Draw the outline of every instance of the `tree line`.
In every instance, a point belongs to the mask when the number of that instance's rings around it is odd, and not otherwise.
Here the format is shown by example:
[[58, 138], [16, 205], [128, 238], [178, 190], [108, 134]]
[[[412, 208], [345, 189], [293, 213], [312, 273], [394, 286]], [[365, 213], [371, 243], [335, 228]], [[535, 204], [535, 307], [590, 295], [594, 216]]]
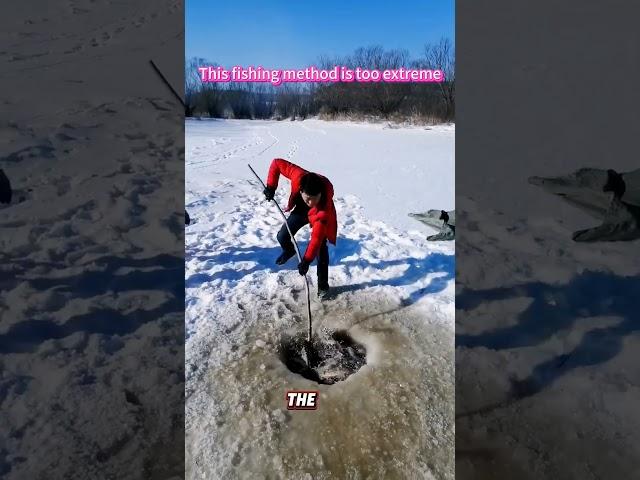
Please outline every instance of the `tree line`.
[[313, 116], [329, 119], [363, 119], [370, 118], [433, 123], [452, 122], [455, 118], [455, 51], [450, 39], [442, 39], [438, 42], [425, 45], [421, 58], [411, 60], [406, 50], [387, 50], [379, 46], [360, 48], [345, 57], [321, 57], [316, 65], [320, 69], [330, 69], [337, 65], [343, 65], [353, 69], [357, 68], [382, 70], [403, 68], [440, 69], [444, 71], [446, 81], [441, 83], [341, 83], [287, 83], [276, 87], [265, 83], [232, 82], [226, 83], [204, 83], [200, 80], [198, 66], [218, 66], [202, 58], [190, 58], [185, 67], [185, 116], [208, 116], [214, 118], [257, 119], [303, 119]]

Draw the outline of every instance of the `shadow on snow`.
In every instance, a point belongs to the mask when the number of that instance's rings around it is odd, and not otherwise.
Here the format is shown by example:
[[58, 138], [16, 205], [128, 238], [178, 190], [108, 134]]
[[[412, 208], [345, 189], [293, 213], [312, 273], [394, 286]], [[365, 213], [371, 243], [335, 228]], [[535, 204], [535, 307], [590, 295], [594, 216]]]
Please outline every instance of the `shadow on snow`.
[[570, 329], [583, 318], [602, 316], [620, 317], [620, 321], [616, 325], [595, 328], [585, 333], [580, 342], [571, 352], [558, 355], [535, 366], [530, 376], [522, 381], [513, 381], [514, 394], [520, 398], [535, 394], [551, 384], [561, 376], [576, 368], [601, 364], [610, 360], [621, 352], [624, 338], [640, 329], [640, 322], [637, 318], [637, 297], [640, 292], [640, 277], [627, 277], [604, 272], [584, 271], [565, 284], [557, 285], [534, 282], [514, 286], [480, 290], [466, 290], [456, 297], [456, 308], [463, 310], [475, 309], [481, 303], [520, 297], [529, 297], [534, 301], [519, 315], [517, 324], [475, 335], [456, 335], [456, 346], [471, 347], [484, 347], [496, 350], [533, 346], [544, 342], [560, 331]]
[[[443, 274], [431, 279], [428, 285], [415, 291], [402, 301], [403, 306], [411, 305], [424, 296], [442, 291], [455, 276], [455, 255], [432, 253], [423, 258], [406, 258], [376, 262], [371, 262], [358, 258], [351, 258], [360, 254], [361, 248], [359, 241], [347, 238], [339, 238], [336, 247], [330, 245], [330, 266], [347, 265], [359, 266], [363, 268], [369, 267], [381, 270], [395, 266], [404, 265], [408, 266], [401, 275], [393, 278], [372, 280], [355, 284], [332, 287], [332, 297], [345, 293], [378, 286], [390, 286], [397, 287], [410, 285], [423, 279], [430, 274], [439, 273]], [[199, 251], [189, 257], [199, 261], [210, 268], [217, 264], [223, 265], [250, 262], [250, 266], [243, 268], [239, 265], [224, 268], [212, 273], [198, 272], [186, 279], [186, 288], [197, 288], [201, 285], [217, 279], [236, 282], [255, 272], [264, 270], [271, 271], [290, 270], [295, 269], [298, 263], [295, 257], [282, 266], [275, 265], [275, 260], [281, 252], [281, 247], [256, 247], [234, 248], [215, 255], [207, 255]], [[307, 245], [299, 243], [302, 254]]]
[[[5, 277], [2, 286], [13, 288], [20, 282], [28, 282], [30, 286], [40, 292], [48, 290], [55, 292], [63, 297], [76, 298], [90, 298], [107, 294], [116, 294], [129, 291], [161, 292], [167, 296], [166, 300], [155, 308], [150, 309], [138, 308], [126, 313], [106, 307], [95, 309], [89, 312], [70, 316], [65, 321], [55, 320], [53, 317], [23, 321], [10, 326], [6, 332], [0, 335], [0, 353], [18, 353], [35, 351], [43, 341], [63, 338], [78, 332], [91, 334], [122, 335], [132, 333], [146, 323], [156, 321], [168, 315], [181, 315], [184, 307], [184, 266], [182, 258], [169, 255], [160, 255], [144, 259], [137, 259], [114, 257], [104, 257], [90, 263], [91, 270], [72, 276], [56, 278], [27, 278], [33, 268], [46, 266], [48, 270], [55, 268], [53, 264], [37, 264], [30, 260], [13, 263], [12, 277]], [[62, 301], [58, 311], [66, 307], [66, 301]], [[128, 269], [127, 273], [118, 273], [119, 269]], [[33, 313], [37, 312], [38, 308], [33, 308]]]

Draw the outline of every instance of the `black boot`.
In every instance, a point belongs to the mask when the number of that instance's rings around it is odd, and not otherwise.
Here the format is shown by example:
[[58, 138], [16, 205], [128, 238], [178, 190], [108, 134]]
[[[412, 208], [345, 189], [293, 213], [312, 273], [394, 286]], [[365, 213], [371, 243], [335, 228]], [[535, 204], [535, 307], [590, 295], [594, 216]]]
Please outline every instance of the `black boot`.
[[330, 297], [330, 290], [328, 286], [318, 287], [318, 296], [319, 300], [328, 300]]

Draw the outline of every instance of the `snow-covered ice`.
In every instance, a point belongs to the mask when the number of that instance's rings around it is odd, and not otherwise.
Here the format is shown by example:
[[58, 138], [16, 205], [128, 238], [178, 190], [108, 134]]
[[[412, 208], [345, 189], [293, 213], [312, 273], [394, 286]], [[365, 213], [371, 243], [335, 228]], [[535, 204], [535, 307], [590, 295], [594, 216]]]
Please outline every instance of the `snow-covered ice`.
[[[454, 312], [454, 242], [426, 242], [426, 236], [435, 232], [407, 215], [433, 208], [454, 208], [454, 126], [391, 128], [379, 125], [311, 120], [299, 122], [208, 120], [186, 121], [186, 205], [193, 222], [186, 231], [186, 478], [379, 478], [453, 478], [454, 434], [453, 316]], [[367, 348], [367, 364], [348, 379], [331, 386], [317, 384], [289, 371], [278, 357], [278, 345], [283, 337], [306, 329], [305, 287], [293, 260], [281, 268], [273, 264], [279, 250], [275, 236], [282, 222], [273, 204], [262, 202], [262, 189], [247, 167], [249, 162], [263, 178], [274, 157], [281, 157], [329, 177], [335, 187], [339, 229], [337, 246], [330, 246], [330, 283], [337, 296], [322, 303], [316, 300], [316, 266], [310, 268], [314, 330], [319, 333], [344, 329]], [[320, 390], [319, 409], [313, 412], [288, 412], [284, 406], [285, 390], [295, 388]], [[282, 206], [288, 194], [289, 182], [283, 178], [275, 197]], [[307, 245], [307, 227], [296, 236], [303, 249]]]

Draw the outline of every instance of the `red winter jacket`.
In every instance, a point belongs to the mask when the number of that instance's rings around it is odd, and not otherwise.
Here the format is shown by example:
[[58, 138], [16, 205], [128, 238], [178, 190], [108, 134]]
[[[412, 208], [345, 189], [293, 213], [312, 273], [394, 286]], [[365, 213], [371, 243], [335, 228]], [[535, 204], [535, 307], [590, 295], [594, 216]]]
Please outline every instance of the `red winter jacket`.
[[[335, 245], [337, 234], [337, 217], [333, 197], [334, 192], [332, 184], [326, 177], [319, 175], [323, 180], [325, 188], [319, 204], [308, 211], [308, 217], [312, 230], [311, 238], [303, 258], [309, 262], [314, 260], [324, 239]], [[299, 166], [280, 158], [276, 158], [272, 162], [268, 173], [267, 186], [277, 189], [280, 173], [291, 181], [291, 190], [286, 211], [291, 210], [295, 203], [295, 196], [299, 194], [301, 178], [308, 172]]]

